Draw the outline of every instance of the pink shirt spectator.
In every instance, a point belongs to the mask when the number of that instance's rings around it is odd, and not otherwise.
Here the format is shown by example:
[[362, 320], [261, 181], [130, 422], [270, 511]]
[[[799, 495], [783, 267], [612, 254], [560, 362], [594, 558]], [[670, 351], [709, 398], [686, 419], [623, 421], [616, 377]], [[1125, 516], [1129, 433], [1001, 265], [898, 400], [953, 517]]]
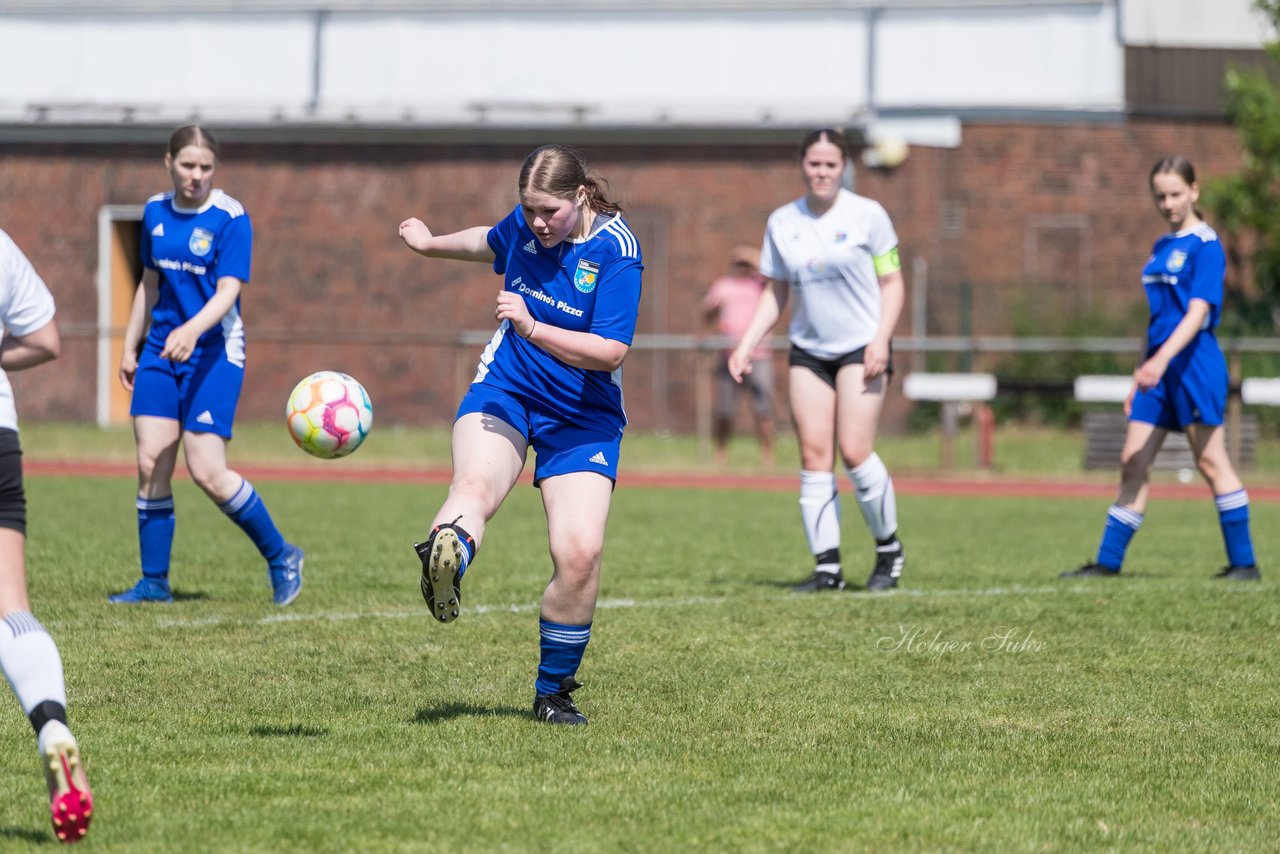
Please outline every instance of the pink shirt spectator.
[[[756, 276], [722, 276], [713, 282], [704, 300], [704, 311], [709, 315], [714, 312], [717, 319], [717, 332], [732, 339], [726, 350], [731, 350], [736, 342], [740, 340], [752, 317], [765, 284]], [[752, 353], [752, 359], [768, 359], [768, 348], [763, 341]]]

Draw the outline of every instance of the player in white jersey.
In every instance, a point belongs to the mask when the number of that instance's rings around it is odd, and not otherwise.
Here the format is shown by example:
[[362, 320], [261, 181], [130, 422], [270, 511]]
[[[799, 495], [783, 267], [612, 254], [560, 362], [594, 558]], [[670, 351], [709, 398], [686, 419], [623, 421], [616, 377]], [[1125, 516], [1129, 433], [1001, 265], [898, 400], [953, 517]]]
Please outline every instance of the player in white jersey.
[[1250, 529], [1249, 498], [1226, 450], [1223, 423], [1229, 385], [1228, 367], [1214, 332], [1221, 314], [1226, 257], [1217, 235], [1201, 218], [1196, 206], [1199, 190], [1193, 165], [1184, 157], [1176, 156], [1159, 159], [1149, 175], [1149, 185], [1159, 213], [1166, 222], [1168, 231], [1156, 240], [1141, 274], [1150, 308], [1146, 353], [1124, 406], [1129, 420], [1121, 456], [1121, 482], [1117, 497], [1109, 509], [1095, 559], [1061, 577], [1118, 577], [1129, 545], [1142, 522], [1149, 496], [1149, 471], [1169, 431], [1185, 432], [1199, 471], [1213, 492], [1228, 563], [1215, 577], [1241, 581], [1260, 580]]
[[51, 293], [25, 256], [5, 232], [0, 231], [0, 420], [0, 666], [35, 731], [48, 785], [54, 832], [62, 842], [77, 842], [86, 834], [92, 814], [92, 802], [77, 744], [67, 725], [67, 701], [63, 667], [55, 642], [31, 612], [26, 582], [25, 559], [26, 508], [17, 420], [12, 391], [6, 372], [30, 368], [58, 357], [61, 339], [54, 318], [56, 308]]
[[876, 544], [876, 561], [865, 588], [878, 591], [896, 586], [905, 562], [898, 531], [895, 495], [889, 473], [873, 446], [892, 367], [890, 342], [903, 306], [905, 288], [898, 258], [898, 238], [882, 205], [844, 189], [840, 183], [851, 153], [841, 133], [825, 128], [808, 134], [801, 145], [801, 166], [806, 195], [774, 211], [769, 218], [761, 255], [760, 272], [771, 281], [730, 360], [730, 371], [738, 379], [751, 371], [751, 352], [776, 324], [789, 298], [794, 296], [788, 334], [791, 342], [789, 385], [790, 406], [801, 455], [801, 512], [803, 527], [816, 564], [813, 574], [793, 588], [799, 593], [844, 589], [840, 555], [840, 502], [834, 469], [836, 449], [853, 484], [859, 506]]
[[493, 311], [499, 326], [483, 354], [477, 374], [459, 407], [452, 432], [453, 476], [446, 500], [435, 515], [428, 539], [414, 547], [422, 563], [421, 590], [436, 619], [448, 623], [459, 615], [460, 582], [483, 540], [486, 526], [521, 475], [530, 446], [535, 452], [534, 486], [540, 488], [547, 520], [553, 575], [542, 596], [539, 618], [540, 657], [532, 710], [539, 721], [579, 726], [588, 722], [570, 697], [589, 637], [598, 593], [605, 530], [625, 422], [620, 369], [631, 345], [637, 320], [643, 266], [639, 245], [616, 204], [607, 197], [604, 181], [590, 172], [578, 152], [552, 144], [534, 150], [525, 160], [518, 178], [519, 205], [499, 223], [437, 236], [417, 217], [401, 222], [398, 233], [409, 247], [423, 256], [489, 263], [505, 281]]
[[193, 481], [247, 534], [264, 558], [275, 604], [285, 606], [297, 599], [302, 585], [303, 550], [284, 539], [252, 484], [227, 466], [227, 448], [243, 380], [245, 361], [244, 331], [239, 309], [241, 288], [250, 278], [252, 235], [250, 220], [241, 203], [211, 185], [217, 164], [218, 141], [207, 129], [191, 124], [173, 132], [164, 161], [174, 190], [151, 197], [144, 209], [140, 251], [143, 273], [126, 327], [119, 379], [130, 393], [138, 462], [137, 511], [141, 577], [132, 588], [109, 597], [112, 603], [172, 602], [169, 575], [176, 516], [171, 482], [180, 443]]

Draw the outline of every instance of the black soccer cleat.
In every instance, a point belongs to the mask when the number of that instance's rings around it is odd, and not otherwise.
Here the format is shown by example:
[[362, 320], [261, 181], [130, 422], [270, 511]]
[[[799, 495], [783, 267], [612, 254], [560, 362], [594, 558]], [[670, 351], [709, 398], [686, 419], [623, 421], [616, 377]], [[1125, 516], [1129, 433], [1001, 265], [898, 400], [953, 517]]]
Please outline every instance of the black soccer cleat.
[[556, 693], [536, 696], [533, 703], [533, 712], [536, 719], [545, 723], [575, 726], [588, 724], [588, 720], [570, 698], [570, 694], [582, 686], [571, 675], [561, 680], [560, 689]]
[[1094, 562], [1090, 562], [1083, 565], [1077, 569], [1060, 573], [1059, 578], [1114, 577], [1120, 575], [1120, 570], [1111, 568]]
[[421, 589], [424, 599], [431, 609], [432, 614], [439, 622], [448, 623], [457, 618], [460, 611], [460, 585], [463, 562], [463, 547], [455, 525], [446, 524], [435, 527], [424, 544], [414, 544], [414, 548], [422, 563]]
[[905, 565], [905, 555], [900, 542], [895, 536], [890, 542], [878, 545], [876, 551], [876, 561], [873, 571], [866, 584], [866, 591], [880, 591], [890, 589], [897, 586], [899, 578]]
[[1225, 567], [1218, 573], [1214, 577], [1218, 579], [1237, 580], [1239, 581], [1260, 580], [1260, 571], [1256, 565], [1249, 566], [1229, 566]]
[[826, 591], [839, 591], [845, 589], [845, 582], [841, 572], [814, 571], [808, 578], [792, 587], [792, 593], [810, 593]]

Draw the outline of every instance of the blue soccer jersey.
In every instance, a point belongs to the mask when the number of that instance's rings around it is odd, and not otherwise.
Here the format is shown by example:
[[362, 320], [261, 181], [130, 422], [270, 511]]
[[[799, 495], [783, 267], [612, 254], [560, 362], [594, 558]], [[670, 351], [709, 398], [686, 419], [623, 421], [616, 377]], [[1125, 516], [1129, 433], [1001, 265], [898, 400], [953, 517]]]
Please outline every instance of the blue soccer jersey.
[[1225, 254], [1214, 230], [1206, 224], [1201, 223], [1187, 230], [1162, 236], [1157, 240], [1142, 272], [1142, 281], [1151, 307], [1147, 342], [1150, 354], [1166, 340], [1186, 314], [1193, 298], [1207, 302], [1211, 307], [1202, 330], [1211, 331], [1219, 322], [1223, 297], [1223, 278], [1225, 270]]
[[[191, 319], [215, 295], [218, 278], [233, 277], [247, 283], [250, 276], [252, 244], [252, 228], [249, 217], [240, 203], [216, 188], [199, 210], [178, 208], [173, 202], [174, 192], [168, 192], [151, 197], [144, 208], [140, 253], [143, 266], [159, 272], [159, 298], [153, 312], [146, 346], [159, 351], [171, 331]], [[195, 362], [217, 350], [235, 365], [244, 366], [244, 332], [238, 300], [221, 321], [201, 336], [190, 359]]]
[[[488, 232], [487, 241], [495, 256], [494, 271], [504, 276], [506, 289], [520, 295], [536, 321], [631, 344], [637, 322], [643, 266], [639, 242], [620, 215], [598, 216], [588, 237], [580, 240], [566, 240], [549, 249], [542, 246], [528, 226], [519, 206]], [[621, 385], [621, 368], [610, 373], [570, 366], [523, 338], [504, 320], [485, 349], [474, 382], [495, 387], [523, 397], [547, 413], [571, 423], [623, 427], [626, 422]]]
[[1147, 354], [1148, 358], [1165, 342], [1186, 315], [1192, 299], [1201, 299], [1211, 306], [1200, 332], [1172, 359], [1156, 387], [1135, 393], [1129, 419], [1170, 430], [1183, 430], [1188, 424], [1221, 425], [1228, 388], [1228, 374], [1225, 360], [1213, 332], [1221, 314], [1225, 254], [1214, 230], [1203, 222], [1184, 231], [1164, 235], [1155, 242], [1151, 256], [1143, 268], [1142, 279], [1150, 306]]

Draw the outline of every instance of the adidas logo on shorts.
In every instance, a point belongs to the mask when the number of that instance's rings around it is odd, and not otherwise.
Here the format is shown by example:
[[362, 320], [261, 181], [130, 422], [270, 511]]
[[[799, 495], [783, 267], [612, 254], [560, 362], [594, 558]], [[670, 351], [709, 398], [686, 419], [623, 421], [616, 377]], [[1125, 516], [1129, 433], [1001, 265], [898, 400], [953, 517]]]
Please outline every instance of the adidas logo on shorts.
[[607, 466], [608, 462], [602, 451], [599, 451], [587, 460], [592, 463]]
[[215, 423], [210, 411], [206, 410], [197, 416], [195, 420], [200, 424], [211, 425]]

